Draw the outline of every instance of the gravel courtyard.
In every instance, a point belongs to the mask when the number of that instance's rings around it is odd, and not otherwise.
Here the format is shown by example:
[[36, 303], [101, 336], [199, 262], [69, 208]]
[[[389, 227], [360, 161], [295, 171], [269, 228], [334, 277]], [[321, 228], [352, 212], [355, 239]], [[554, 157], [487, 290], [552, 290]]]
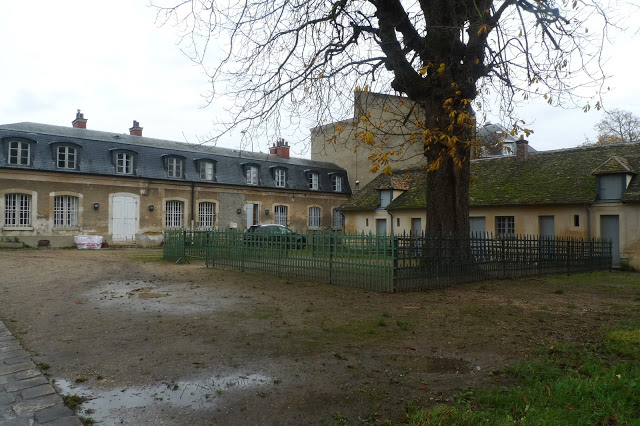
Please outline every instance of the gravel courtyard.
[[602, 327], [637, 314], [640, 288], [625, 284], [633, 274], [616, 272], [571, 278], [567, 277], [473, 283], [424, 293], [382, 294], [355, 289], [205, 268], [202, 262], [178, 265], [162, 261], [159, 250], [112, 249], [104, 250], [0, 250], [0, 317], [64, 394], [84, 395], [92, 399], [81, 405], [78, 413], [106, 424], [169, 425], [250, 424], [349, 424], [403, 422], [408, 405], [423, 407], [446, 401], [455, 393], [469, 386], [503, 384], [499, 375], [487, 374], [531, 354], [532, 350], [559, 342], [584, 342], [594, 338]]

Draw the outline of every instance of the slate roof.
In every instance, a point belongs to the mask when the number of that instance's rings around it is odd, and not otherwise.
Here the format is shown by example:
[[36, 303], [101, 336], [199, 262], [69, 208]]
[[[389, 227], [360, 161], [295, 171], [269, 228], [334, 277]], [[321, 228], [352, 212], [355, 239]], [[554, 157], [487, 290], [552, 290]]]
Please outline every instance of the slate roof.
[[[273, 167], [284, 167], [287, 171], [287, 185], [285, 189], [309, 190], [307, 172], [311, 170], [319, 174], [319, 191], [312, 192], [332, 192], [331, 174], [338, 174], [342, 176], [342, 193], [351, 193], [346, 170], [331, 163], [298, 158], [286, 159], [273, 154], [249, 152], [211, 146], [191, 144], [132, 135], [77, 128], [26, 122], [12, 124], [0, 125], [0, 138], [2, 149], [0, 156], [0, 169], [31, 169], [67, 173], [73, 173], [127, 177], [127, 175], [116, 175], [111, 152], [115, 150], [127, 150], [135, 152], [137, 156], [134, 177], [141, 178], [188, 182], [210, 183], [212, 182], [200, 179], [197, 167], [197, 160], [210, 160], [216, 162], [216, 183], [223, 184], [256, 187], [252, 185], [246, 185], [243, 165], [253, 164], [259, 167], [259, 187], [277, 189], [272, 174]], [[7, 141], [12, 138], [23, 138], [34, 142], [31, 154], [34, 163], [29, 167], [7, 164]], [[61, 170], [56, 167], [51, 145], [55, 143], [71, 143], [79, 147], [80, 161], [76, 170]], [[169, 155], [184, 157], [184, 178], [168, 178], [163, 159]]]
[[[640, 178], [633, 170], [640, 170], [640, 143], [626, 143], [628, 144], [607, 145], [541, 152], [531, 155], [525, 160], [518, 160], [514, 156], [471, 160], [470, 206], [529, 205], [554, 204], [579, 204], [597, 202], [596, 172], [633, 174], [632, 180], [621, 198], [621, 202], [640, 202]], [[391, 188], [391, 179], [407, 179], [411, 182], [409, 190], [404, 192], [390, 203], [387, 209], [425, 208], [426, 204], [426, 180], [424, 171], [418, 169], [393, 172], [391, 176], [379, 175], [340, 207], [343, 210], [375, 210], [378, 204], [378, 189]]]

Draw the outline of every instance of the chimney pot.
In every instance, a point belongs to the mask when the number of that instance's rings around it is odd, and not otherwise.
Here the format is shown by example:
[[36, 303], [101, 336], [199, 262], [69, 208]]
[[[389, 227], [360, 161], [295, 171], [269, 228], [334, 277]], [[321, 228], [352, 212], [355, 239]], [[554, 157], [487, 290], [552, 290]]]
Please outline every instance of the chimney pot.
[[86, 129], [86, 125], [87, 119], [84, 118], [83, 114], [79, 108], [77, 111], [75, 120], [72, 121], [72, 126], [75, 128], [81, 128]]
[[142, 132], [143, 128], [141, 127], [140, 126], [138, 121], [134, 120], [133, 121], [133, 127], [132, 127], [129, 129], [130, 133], [130, 135], [138, 136], [142, 136]]

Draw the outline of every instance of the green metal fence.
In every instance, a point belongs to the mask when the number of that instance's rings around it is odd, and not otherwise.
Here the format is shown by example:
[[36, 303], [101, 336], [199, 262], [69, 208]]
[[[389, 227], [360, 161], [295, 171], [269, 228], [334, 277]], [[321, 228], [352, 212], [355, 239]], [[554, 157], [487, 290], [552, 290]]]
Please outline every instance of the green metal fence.
[[255, 272], [286, 278], [318, 281], [382, 291], [393, 291], [393, 266], [394, 252], [388, 238], [371, 235], [347, 235], [331, 233], [309, 233], [302, 235], [284, 236], [266, 236], [260, 237], [253, 234], [236, 231], [212, 232], [207, 247], [206, 262], [208, 266]]
[[386, 292], [418, 291], [457, 283], [490, 279], [515, 278], [537, 275], [584, 272], [611, 268], [611, 242], [591, 239], [585, 240], [566, 238], [543, 238], [536, 236], [525, 236], [498, 238], [489, 234], [475, 235], [470, 238], [448, 238], [426, 236], [380, 236], [372, 234], [348, 234], [329, 232], [313, 232], [283, 235], [270, 234], [260, 235], [234, 230], [216, 231], [166, 230], [164, 242], [164, 259], [177, 262], [197, 258], [205, 258], [207, 266], [268, 274], [284, 278], [325, 282]]
[[204, 259], [206, 255], [207, 240], [211, 235], [214, 230], [195, 230], [173, 229], [167, 229], [164, 234], [163, 255], [163, 259], [177, 262], [186, 261], [187, 263], [190, 259], [197, 258]]

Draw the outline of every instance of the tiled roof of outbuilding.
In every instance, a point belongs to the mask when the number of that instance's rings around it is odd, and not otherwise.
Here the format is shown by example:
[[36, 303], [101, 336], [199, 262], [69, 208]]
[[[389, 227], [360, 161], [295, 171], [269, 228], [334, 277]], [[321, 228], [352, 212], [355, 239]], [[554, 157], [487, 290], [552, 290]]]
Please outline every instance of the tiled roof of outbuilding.
[[[66, 173], [81, 173], [103, 175], [115, 175], [111, 152], [120, 149], [134, 151], [138, 156], [134, 177], [141, 178], [199, 182], [208, 183], [199, 178], [196, 162], [203, 159], [216, 161], [216, 184], [246, 185], [242, 164], [253, 164], [261, 166], [259, 171], [260, 187], [275, 188], [275, 183], [270, 174], [272, 166], [280, 166], [287, 169], [287, 189], [309, 190], [308, 178], [305, 172], [312, 170], [319, 173], [319, 192], [332, 192], [331, 173], [337, 173], [343, 176], [342, 193], [351, 193], [345, 170], [331, 163], [298, 158], [285, 158], [272, 154], [249, 152], [203, 145], [183, 143], [126, 134], [122, 134], [78, 128], [24, 122], [12, 124], [0, 125], [0, 141], [6, 138], [23, 138], [37, 142], [33, 146], [33, 169], [60, 172], [56, 169], [51, 152], [50, 143], [73, 143], [81, 148], [80, 166], [75, 170], [65, 170]], [[182, 156], [185, 160], [184, 178], [168, 178], [164, 167], [163, 158], [168, 155]], [[0, 168], [24, 169], [24, 167], [7, 165], [6, 145], [2, 144], [4, 153], [0, 155]]]
[[[471, 206], [591, 203], [597, 200], [595, 170], [599, 173], [620, 173], [633, 174], [631, 181], [622, 197], [622, 202], [640, 202], [640, 179], [633, 170], [640, 170], [640, 143], [628, 143], [626, 144], [594, 146], [552, 151], [540, 152], [530, 156], [525, 160], [518, 160], [514, 156], [473, 160], [471, 164], [470, 200]], [[422, 208], [426, 207], [426, 183], [425, 172], [420, 170], [398, 171], [390, 176], [380, 175], [340, 207], [345, 210], [374, 210], [378, 203], [377, 190], [384, 187], [393, 177], [400, 178], [411, 177], [410, 189], [393, 200], [388, 209]]]
[[604, 174], [619, 173], [623, 173], [636, 174], [634, 170], [631, 167], [628, 160], [624, 158], [616, 156], [612, 156], [597, 168], [593, 172], [594, 175]]

